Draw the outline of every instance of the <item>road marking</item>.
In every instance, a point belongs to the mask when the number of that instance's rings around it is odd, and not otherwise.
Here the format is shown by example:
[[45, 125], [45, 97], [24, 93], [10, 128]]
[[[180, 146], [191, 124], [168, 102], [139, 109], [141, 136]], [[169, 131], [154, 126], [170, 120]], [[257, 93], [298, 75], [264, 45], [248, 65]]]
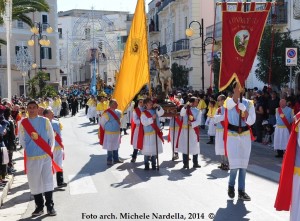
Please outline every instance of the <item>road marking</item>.
[[250, 172], [255, 174], [269, 179], [274, 181], [278, 182], [280, 177], [280, 173], [267, 169], [264, 168], [256, 165], [249, 164], [247, 170]]
[[68, 177], [70, 182], [69, 187], [70, 185], [70, 195], [75, 195], [91, 193], [97, 193], [97, 190], [91, 177], [90, 174], [78, 174], [76, 175], [69, 175]]

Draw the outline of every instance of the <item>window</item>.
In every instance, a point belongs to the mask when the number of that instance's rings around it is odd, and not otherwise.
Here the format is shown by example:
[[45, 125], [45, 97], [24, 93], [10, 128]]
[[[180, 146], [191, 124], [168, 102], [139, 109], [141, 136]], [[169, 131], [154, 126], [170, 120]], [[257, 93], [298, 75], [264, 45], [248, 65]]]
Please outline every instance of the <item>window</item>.
[[47, 31], [45, 30], [49, 27], [48, 22], [48, 15], [42, 15], [42, 27], [43, 31]]
[[58, 28], [59, 35], [59, 39], [62, 39], [63, 37], [62, 28]]
[[17, 20], [17, 28], [22, 29], [24, 28], [24, 24], [23, 21], [19, 20]]
[[61, 47], [59, 50], [59, 60], [62, 61], [63, 59], [63, 53]]
[[21, 47], [23, 47], [25, 50], [29, 47], [25, 46], [15, 46], [15, 52], [16, 56]]
[[50, 47], [42, 47], [41, 54], [41, 58], [44, 59], [52, 59], [52, 52]]

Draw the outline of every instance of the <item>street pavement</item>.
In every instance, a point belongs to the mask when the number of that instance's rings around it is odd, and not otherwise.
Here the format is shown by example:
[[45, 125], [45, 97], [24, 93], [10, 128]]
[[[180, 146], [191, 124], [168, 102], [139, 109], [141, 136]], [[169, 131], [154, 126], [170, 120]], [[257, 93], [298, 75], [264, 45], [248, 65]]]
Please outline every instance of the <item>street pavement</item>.
[[[237, 199], [231, 200], [227, 195], [228, 177], [230, 173], [218, 169], [219, 159], [214, 153], [214, 145], [207, 145], [208, 138], [203, 129], [201, 135], [199, 163], [202, 167], [198, 169], [182, 170], [182, 155], [179, 160], [172, 161], [172, 146], [165, 141], [164, 148], [164, 153], [159, 156], [160, 166], [160, 171], [144, 171], [143, 156], [138, 154], [137, 163], [130, 163], [132, 148], [130, 144], [130, 134], [122, 136], [121, 145], [119, 153], [120, 157], [125, 160], [123, 164], [116, 164], [112, 166], [106, 166], [106, 151], [102, 149], [98, 142], [97, 134], [98, 126], [90, 123], [82, 110], [74, 117], [60, 118], [63, 125], [63, 139], [65, 147], [64, 176], [68, 185], [65, 189], [55, 190], [54, 195], [54, 201], [58, 216], [52, 217], [45, 215], [32, 219], [31, 214], [34, 210], [34, 203], [27, 184], [26, 175], [22, 172], [23, 168], [22, 151], [17, 153], [16, 166], [18, 171], [4, 204], [0, 210], [0, 221], [31, 220], [75, 221], [81, 220], [198, 220], [233, 221], [263, 221], [267, 220], [278, 221], [289, 220], [289, 212], [279, 212], [274, 209], [274, 204], [281, 165], [281, 160], [274, 157], [275, 153], [270, 147], [253, 142], [246, 182], [246, 191], [253, 199], [249, 202], [243, 202]], [[163, 131], [166, 139], [169, 127], [165, 127]]]

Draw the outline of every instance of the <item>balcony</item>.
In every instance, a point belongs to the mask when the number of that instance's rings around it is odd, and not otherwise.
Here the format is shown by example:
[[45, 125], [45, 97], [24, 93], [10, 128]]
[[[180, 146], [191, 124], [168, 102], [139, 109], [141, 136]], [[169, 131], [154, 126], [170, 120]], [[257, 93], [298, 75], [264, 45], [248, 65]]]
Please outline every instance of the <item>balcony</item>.
[[181, 39], [175, 42], [173, 42], [172, 52], [176, 52], [184, 50], [189, 50], [189, 41], [190, 43], [189, 39]]
[[158, 13], [163, 10], [166, 6], [169, 6], [167, 5], [173, 2], [175, 2], [175, 0], [165, 0], [161, 1], [160, 7], [159, 5], [158, 7]]
[[168, 46], [164, 45], [159, 48], [161, 50], [159, 50], [161, 55], [167, 54], [167, 47]]
[[[288, 8], [288, 4], [286, 1], [284, 4], [276, 6], [271, 8], [269, 15], [267, 19], [267, 25], [272, 25], [270, 24], [277, 25], [285, 25], [288, 23], [287, 12]], [[215, 31], [215, 35], [214, 37], [217, 41], [220, 40], [221, 40], [222, 34], [222, 23], [221, 21], [216, 23]], [[214, 27], [213, 25], [206, 27], [206, 37], [213, 37], [213, 33]], [[264, 8], [258, 7], [257, 10], [261, 10]]]

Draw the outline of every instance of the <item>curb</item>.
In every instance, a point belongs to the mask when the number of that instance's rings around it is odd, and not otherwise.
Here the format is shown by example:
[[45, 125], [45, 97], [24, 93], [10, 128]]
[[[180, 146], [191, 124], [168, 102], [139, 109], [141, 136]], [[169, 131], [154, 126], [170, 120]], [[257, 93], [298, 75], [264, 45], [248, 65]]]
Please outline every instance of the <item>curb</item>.
[[2, 207], [3, 203], [7, 196], [8, 192], [10, 189], [12, 185], [14, 179], [14, 175], [12, 174], [13, 175], [9, 175], [8, 181], [5, 186], [3, 190], [0, 193], [0, 208]]

